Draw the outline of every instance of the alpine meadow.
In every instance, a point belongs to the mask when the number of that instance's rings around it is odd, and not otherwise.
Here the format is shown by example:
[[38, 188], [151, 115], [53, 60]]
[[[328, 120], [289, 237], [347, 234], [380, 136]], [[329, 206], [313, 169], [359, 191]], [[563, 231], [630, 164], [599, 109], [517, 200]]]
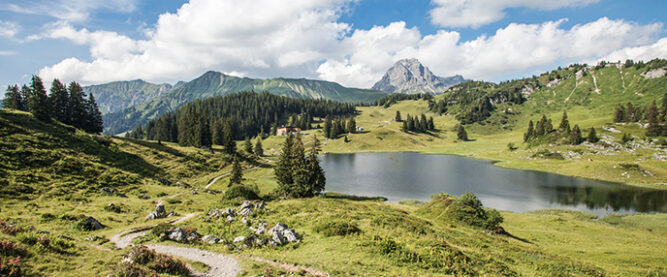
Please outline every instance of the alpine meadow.
[[363, 0], [283, 1], [185, 0], [163, 2], [127, 0], [77, 2], [40, 0], [2, 4], [0, 17], [0, 84], [7, 88], [0, 98], [0, 276], [472, 276], [667, 276], [667, 69], [666, 4], [656, 0], [489, 1], [479, 0], [381, 1]]

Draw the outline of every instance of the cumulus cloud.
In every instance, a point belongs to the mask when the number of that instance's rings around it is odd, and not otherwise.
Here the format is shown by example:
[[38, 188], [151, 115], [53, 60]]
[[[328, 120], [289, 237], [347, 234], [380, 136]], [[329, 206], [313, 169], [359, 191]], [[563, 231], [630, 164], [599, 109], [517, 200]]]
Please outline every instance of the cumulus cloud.
[[[366, 31], [357, 30], [351, 37], [345, 39], [341, 44], [354, 46], [347, 49], [352, 57], [356, 56], [357, 50], [363, 52], [362, 56], [369, 58], [348, 58], [330, 59], [321, 64], [318, 70], [321, 78], [340, 81], [347, 84], [364, 87], [372, 86], [371, 80], [377, 81], [384, 71], [399, 59], [414, 57], [419, 59], [435, 73], [441, 76], [460, 74], [467, 78], [491, 80], [505, 76], [509, 73], [536, 70], [556, 63], [565, 64], [606, 57], [617, 51], [622, 51], [614, 55], [626, 55], [634, 58], [663, 57], [667, 56], [664, 39], [650, 46], [662, 29], [662, 24], [639, 25], [635, 23], [603, 18], [596, 21], [566, 29], [561, 28], [563, 20], [546, 22], [542, 24], [511, 24], [499, 30], [492, 36], [482, 36], [470, 41], [460, 41], [459, 32], [441, 30], [435, 34], [416, 39], [409, 37], [404, 45], [398, 45], [397, 49], [387, 50], [373, 45], [374, 38], [399, 33], [417, 32], [398, 25], [393, 28], [375, 27], [373, 36], [366, 35]], [[374, 77], [367, 80], [356, 75], [368, 74]]]
[[5, 10], [18, 13], [40, 15], [45, 15], [62, 20], [70, 22], [78, 22], [88, 20], [92, 11], [103, 9], [112, 10], [116, 12], [132, 12], [136, 7], [136, 0], [47, 0], [24, 0], [17, 4], [4, 4], [0, 6], [0, 10]]
[[[371, 87], [393, 63], [400, 59], [417, 57], [437, 75], [448, 76], [459, 74], [472, 79], [498, 80], [517, 73], [551, 69], [554, 64], [561, 65], [610, 57], [650, 58], [667, 56], [664, 40], [658, 40], [663, 28], [660, 23], [643, 25], [626, 21], [603, 18], [567, 29], [562, 27], [565, 19], [537, 24], [510, 24], [491, 35], [484, 35], [470, 41], [462, 41], [459, 32], [444, 30], [424, 36], [416, 27], [408, 28], [406, 22], [396, 22], [367, 29], [354, 29], [348, 24], [339, 22], [341, 13], [353, 0], [292, 0], [289, 5], [273, 0], [240, 1], [234, 0], [192, 0], [173, 13], [162, 14], [155, 25], [147, 30], [145, 39], [135, 39], [113, 32], [76, 28], [66, 22], [52, 24], [46, 32], [31, 39], [65, 39], [77, 44], [90, 46], [91, 61], [86, 61], [73, 57], [43, 68], [39, 73], [45, 79], [58, 78], [65, 81], [75, 80], [87, 84], [139, 78], [154, 82], [171, 82], [190, 79], [210, 70], [251, 77], [295, 77], [318, 78], [356, 87]], [[571, 0], [568, 5], [580, 5], [585, 2]]]
[[19, 26], [18, 24], [14, 22], [4, 21], [0, 20], [0, 37], [12, 38], [17, 34], [19, 30]]
[[39, 74], [48, 79], [55, 77], [78, 80], [84, 83], [94, 83], [114, 80], [142, 78], [155, 81], [171, 81], [200, 74], [207, 70], [217, 70], [225, 72], [249, 72], [256, 76], [296, 76], [315, 77], [314, 72], [319, 62], [335, 51], [339, 41], [351, 28], [348, 24], [336, 22], [341, 10], [349, 0], [295, 0], [288, 4], [281, 1], [266, 0], [250, 1], [220, 0], [191, 0], [176, 12], [162, 14], [154, 28], [147, 32], [148, 38], [144, 40], [133, 40], [113, 32], [77, 30], [68, 24], [58, 24], [39, 37], [64, 38], [80, 44], [89, 44], [93, 60], [89, 62], [71, 58], [41, 70]]
[[633, 47], [629, 47], [618, 50], [615, 51], [603, 58], [602, 60], [607, 61], [624, 61], [628, 59], [641, 60], [647, 61], [656, 58], [667, 58], [667, 38], [663, 38], [658, 41], [652, 44], [644, 46]]
[[599, 2], [599, 0], [560, 0], [556, 1], [552, 0], [431, 0], [436, 7], [431, 10], [430, 13], [432, 23], [444, 27], [471, 27], [476, 28], [499, 20], [505, 17], [505, 10], [511, 8], [525, 8], [541, 10], [553, 10], [570, 7], [580, 7], [589, 5], [593, 3]]

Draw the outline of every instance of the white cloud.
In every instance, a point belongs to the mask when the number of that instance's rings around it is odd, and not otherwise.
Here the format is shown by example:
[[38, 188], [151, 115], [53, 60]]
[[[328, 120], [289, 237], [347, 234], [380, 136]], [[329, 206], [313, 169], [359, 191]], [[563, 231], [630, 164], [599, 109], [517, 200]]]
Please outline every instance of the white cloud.
[[41, 69], [40, 75], [47, 79], [58, 77], [62, 79], [77, 80], [87, 84], [116, 80], [141, 78], [156, 81], [172, 81], [198, 75], [207, 70], [218, 70], [224, 72], [247, 72], [255, 76], [290, 76], [315, 77], [314, 72], [319, 62], [328, 57], [329, 53], [335, 52], [341, 38], [351, 29], [347, 24], [337, 22], [341, 10], [349, 0], [295, 0], [288, 4], [281, 1], [266, 0], [250, 1], [220, 0], [192, 0], [173, 13], [162, 14], [154, 28], [148, 32], [147, 40], [133, 40], [113, 32], [78, 30], [67, 24], [57, 24], [46, 33], [33, 39], [46, 37], [53, 38], [66, 38], [78, 44], [90, 44], [92, 61], [88, 62], [73, 58], [67, 59], [55, 65]]
[[111, 10], [115, 12], [132, 12], [136, 7], [136, 0], [59, 0], [55, 1], [51, 0], [25, 0], [19, 2], [22, 4], [7, 4], [0, 6], [0, 10], [5, 10], [18, 13], [40, 15], [47, 15], [62, 20], [70, 22], [78, 22], [87, 20], [90, 16], [91, 12], [102, 9]]
[[14, 22], [4, 21], [0, 20], [0, 37], [12, 38], [17, 34], [19, 30], [19, 26], [18, 24]]
[[16, 55], [17, 53], [13, 51], [6, 51], [2, 50], [4, 51], [0, 51], [0, 56], [7, 56]]
[[[603, 58], [610, 55], [640, 57], [666, 57], [665, 42], [655, 43], [662, 31], [662, 24], [641, 25], [636, 23], [605, 18], [566, 29], [561, 27], [563, 20], [546, 22], [541, 24], [510, 24], [488, 36], [481, 36], [473, 40], [462, 41], [459, 32], [442, 30], [434, 34], [423, 36], [416, 27], [407, 28], [405, 22], [395, 22], [385, 26], [376, 26], [368, 30], [352, 29], [350, 25], [339, 22], [340, 14], [352, 0], [292, 0], [289, 5], [281, 1], [267, 0], [246, 1], [228, 0], [191, 0], [176, 12], [162, 14], [153, 28], [146, 29], [146, 39], [138, 40], [113, 32], [78, 29], [64, 22], [51, 25], [47, 32], [31, 39], [67, 39], [76, 44], [89, 46], [92, 59], [88, 62], [77, 58], [69, 58], [40, 70], [39, 74], [46, 79], [58, 78], [64, 81], [74, 80], [87, 84], [139, 78], [154, 82], [171, 82], [190, 79], [210, 70], [252, 77], [295, 77], [318, 78], [356, 87], [371, 87], [396, 60], [417, 57], [437, 75], [448, 76], [459, 74], [472, 79], [498, 80], [512, 74], [550, 69], [555, 64], [564, 65], [571, 63]], [[566, 1], [570, 6], [582, 2]]]
[[613, 52], [600, 60], [609, 61], [624, 61], [628, 59], [641, 60], [647, 61], [656, 58], [660, 58], [667, 59], [667, 38], [663, 38], [653, 44], [648, 45], [644, 46], [632, 47], [624, 48]]
[[436, 7], [430, 11], [431, 20], [433, 24], [445, 27], [471, 27], [476, 28], [499, 20], [505, 17], [505, 10], [509, 8], [525, 8], [541, 10], [553, 10], [570, 7], [580, 7], [589, 5], [598, 2], [600, 0], [498, 0], [431, 0]]
[[[559, 28], [563, 20], [546, 22], [542, 24], [511, 24], [499, 30], [492, 36], [482, 36], [470, 41], [460, 41], [460, 36], [457, 32], [441, 30], [435, 34], [425, 36], [421, 39], [403, 34], [405, 44], [394, 42], [398, 48], [389, 50], [373, 44], [375, 38], [400, 33], [418, 32], [398, 24], [395, 28], [375, 27], [373, 36], [366, 35], [367, 31], [355, 31], [351, 37], [344, 39], [342, 45], [354, 45], [347, 48], [348, 54], [340, 58], [329, 59], [319, 66], [318, 72], [323, 79], [338, 81], [348, 85], [370, 87], [395, 61], [405, 58], [416, 57], [432, 70], [436, 75], [447, 76], [462, 74], [465, 78], [492, 80], [504, 77], [511, 73], [550, 69], [554, 63], [565, 64], [606, 57], [620, 49], [625, 49], [623, 53], [634, 58], [651, 58], [667, 56], [664, 42], [648, 46], [662, 30], [662, 24], [641, 25], [620, 20], [602, 18], [596, 21], [566, 29]], [[354, 59], [357, 55], [363, 57]]]

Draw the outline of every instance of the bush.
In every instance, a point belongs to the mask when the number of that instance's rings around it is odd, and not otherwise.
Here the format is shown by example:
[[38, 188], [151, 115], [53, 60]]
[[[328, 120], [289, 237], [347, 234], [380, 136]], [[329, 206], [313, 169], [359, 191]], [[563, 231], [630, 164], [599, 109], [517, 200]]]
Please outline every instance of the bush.
[[0, 276], [7, 277], [19, 277], [24, 275], [22, 275], [21, 264], [21, 259], [20, 257], [12, 258], [6, 258], [0, 257]]
[[174, 227], [172, 224], [168, 223], [161, 223], [159, 224], [151, 230], [151, 234], [154, 236], [159, 238], [161, 234], [165, 234], [169, 231], [168, 230]]
[[22, 228], [21, 228], [17, 226], [8, 224], [4, 221], [0, 221], [0, 229], [3, 233], [11, 235], [15, 235], [15, 234], [23, 231]]
[[454, 218], [469, 225], [480, 227], [491, 230], [499, 227], [499, 224], [503, 222], [503, 218], [497, 210], [488, 209], [484, 209], [480, 200], [473, 194], [468, 192], [462, 195], [458, 200], [453, 202], [449, 207], [449, 211]]
[[1, 242], [0, 240], [0, 255], [5, 256], [12, 256], [10, 257], [19, 256], [24, 256], [26, 255], [26, 251], [20, 247], [15, 243], [11, 241], [2, 240]]
[[116, 272], [115, 276], [120, 277], [136, 277], [153, 276], [157, 276], [157, 272], [156, 272], [152, 270], [148, 270], [134, 264], [126, 263], [122, 263], [116, 268]]
[[55, 215], [54, 215], [50, 213], [43, 213], [45, 214], [41, 214], [40, 218], [41, 222], [46, 222], [51, 221], [55, 219], [56, 219]]
[[256, 191], [246, 186], [240, 185], [235, 185], [237, 186], [233, 186], [226, 191], [223, 195], [223, 199], [226, 200], [230, 200], [238, 198], [241, 198], [245, 200], [257, 200], [262, 199], [258, 196]]
[[358, 233], [360, 232], [360, 230], [355, 222], [350, 222], [345, 220], [337, 219], [328, 219], [326, 220], [321, 220], [314, 226], [313, 230], [327, 237], [336, 236], [345, 236], [349, 234]]
[[18, 235], [17, 238], [21, 243], [28, 245], [34, 245], [38, 243], [39, 238], [36, 233], [32, 232], [26, 232]]
[[[191, 272], [183, 262], [170, 256], [158, 253], [144, 246], [133, 247], [126, 256], [132, 263], [137, 264], [144, 265], [150, 269], [158, 273], [165, 273], [174, 275], [189, 276]], [[136, 270], [136, 268], [131, 268], [125, 268], [127, 269]], [[126, 276], [132, 276], [131, 274]], [[128, 272], [132, 273], [133, 271]]]

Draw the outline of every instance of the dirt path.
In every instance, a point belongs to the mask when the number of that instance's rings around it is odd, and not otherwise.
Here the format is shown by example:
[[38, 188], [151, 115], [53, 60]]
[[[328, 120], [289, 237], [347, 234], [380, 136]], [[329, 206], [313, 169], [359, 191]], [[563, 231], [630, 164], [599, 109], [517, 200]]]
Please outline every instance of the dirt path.
[[331, 276], [329, 274], [323, 271], [310, 267], [279, 262], [263, 258], [250, 256], [244, 256], [247, 258], [259, 262], [268, 264], [272, 266], [277, 267], [290, 272], [298, 272], [302, 270], [311, 275], [318, 276], [327, 277]]
[[196, 276], [209, 276], [214, 277], [221, 276], [228, 276], [232, 277], [237, 275], [240, 271], [239, 263], [233, 258], [221, 254], [194, 248], [182, 247], [167, 245], [145, 245], [149, 248], [154, 250], [159, 253], [180, 257], [188, 260], [200, 262], [206, 264], [210, 267], [206, 273], [200, 274], [195, 273]]

